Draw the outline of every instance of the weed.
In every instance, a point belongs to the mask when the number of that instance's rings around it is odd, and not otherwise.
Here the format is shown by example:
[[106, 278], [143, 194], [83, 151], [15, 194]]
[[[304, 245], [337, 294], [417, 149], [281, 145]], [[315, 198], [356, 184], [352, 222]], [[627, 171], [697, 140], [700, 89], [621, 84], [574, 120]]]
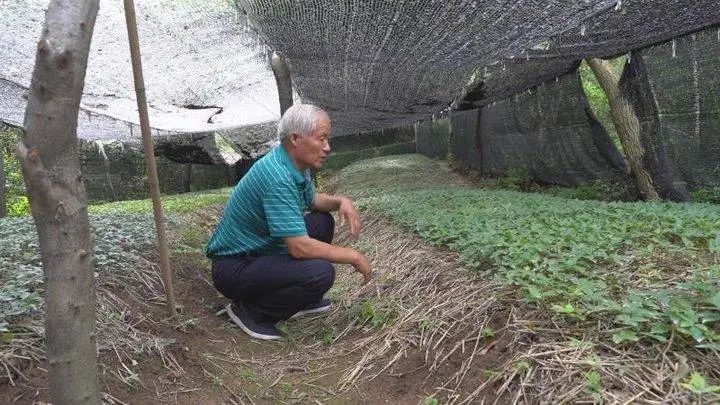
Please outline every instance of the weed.
[[336, 330], [332, 325], [327, 323], [323, 323], [318, 329], [317, 335], [321, 342], [326, 346], [330, 346], [334, 342], [336, 335]]
[[279, 389], [281, 393], [284, 397], [288, 397], [291, 396], [294, 391], [294, 387], [292, 383], [287, 382], [283, 381], [278, 384]]
[[563, 314], [569, 316], [575, 317], [581, 319], [583, 318], [581, 311], [570, 303], [566, 303], [563, 305], [552, 304], [551, 309], [559, 314]]
[[423, 404], [426, 405], [440, 405], [440, 401], [436, 398], [433, 396], [428, 396], [423, 400]]
[[594, 370], [585, 373], [584, 375], [586, 382], [586, 389], [589, 393], [594, 394], [599, 394], [602, 388], [601, 381], [601, 377], [598, 371]]
[[680, 385], [685, 388], [694, 393], [699, 394], [711, 393], [720, 392], [720, 386], [709, 385], [706, 380], [704, 376], [696, 372], [692, 372], [686, 383], [681, 383]]
[[434, 319], [429, 319], [425, 318], [420, 321], [420, 329], [423, 331], [432, 331], [436, 330], [439, 326], [439, 321]]
[[212, 377], [212, 383], [213, 387], [219, 388], [224, 386], [224, 382], [222, 378], [220, 376], [214, 375]]
[[257, 384], [259, 383], [259, 377], [257, 373], [253, 370], [247, 367], [236, 369], [234, 374], [240, 379], [250, 383]]
[[294, 337], [291, 332], [290, 327], [290, 326], [287, 322], [283, 321], [276, 323], [276, 328], [281, 334], [285, 336], [287, 342], [291, 342], [294, 341]]
[[523, 375], [527, 373], [527, 372], [530, 368], [530, 363], [524, 360], [520, 360], [515, 363], [513, 367], [519, 374]]
[[391, 303], [380, 300], [373, 300], [365, 299], [351, 311], [357, 319], [359, 326], [368, 325], [374, 329], [382, 327], [394, 320], [397, 312]]
[[588, 349], [593, 347], [594, 343], [590, 341], [581, 340], [574, 338], [570, 338], [569, 342], [568, 342], [571, 347], [573, 347], [581, 349]]
[[483, 372], [484, 377], [489, 380], [495, 379], [501, 376], [503, 372], [493, 370], [491, 369], [484, 369]]

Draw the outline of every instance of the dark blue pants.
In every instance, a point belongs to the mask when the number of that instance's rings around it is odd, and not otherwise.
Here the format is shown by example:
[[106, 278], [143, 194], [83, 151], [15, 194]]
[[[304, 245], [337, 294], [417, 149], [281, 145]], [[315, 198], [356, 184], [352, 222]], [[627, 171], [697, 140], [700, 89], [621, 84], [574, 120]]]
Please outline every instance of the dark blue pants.
[[[332, 264], [325, 260], [317, 259], [297, 260], [286, 254], [277, 254], [251, 257], [222, 256], [213, 258], [212, 263], [213, 282], [217, 290], [229, 299], [242, 304], [258, 322], [274, 322], [287, 319], [307, 305], [320, 301], [333, 284], [335, 277], [335, 270]], [[309, 237], [331, 244], [334, 234], [334, 218], [328, 213], [311, 213], [304, 216]]]

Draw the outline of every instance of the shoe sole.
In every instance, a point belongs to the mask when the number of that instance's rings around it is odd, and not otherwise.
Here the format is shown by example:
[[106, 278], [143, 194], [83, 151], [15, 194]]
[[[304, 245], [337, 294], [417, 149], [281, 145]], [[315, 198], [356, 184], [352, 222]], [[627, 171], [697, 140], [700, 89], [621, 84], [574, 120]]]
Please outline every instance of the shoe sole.
[[298, 312], [291, 316], [288, 320], [290, 320], [305, 316], [323, 313], [328, 311], [331, 309], [331, 305], [327, 305], [325, 306], [308, 310], [303, 310]]
[[231, 308], [232, 304], [228, 304], [226, 310], [229, 316], [234, 323], [238, 326], [247, 334], [254, 338], [262, 340], [278, 340], [282, 339], [282, 336], [274, 335], [267, 335], [255, 332], [250, 329], [242, 322], [240, 318], [235, 315]]

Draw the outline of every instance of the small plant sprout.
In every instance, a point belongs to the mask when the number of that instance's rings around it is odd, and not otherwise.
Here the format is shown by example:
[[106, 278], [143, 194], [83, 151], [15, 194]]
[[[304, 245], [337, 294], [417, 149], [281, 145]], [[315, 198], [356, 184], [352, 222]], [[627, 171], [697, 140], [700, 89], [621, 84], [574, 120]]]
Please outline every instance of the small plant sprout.
[[720, 386], [714, 385], [709, 385], [706, 379], [702, 374], [696, 372], [692, 372], [688, 380], [680, 385], [693, 393], [701, 395], [707, 393], [715, 393], [720, 392]]
[[423, 405], [440, 405], [440, 401], [438, 399], [431, 395], [431, 396], [426, 397], [423, 402]]
[[425, 318], [421, 320], [420, 325], [420, 329], [423, 331], [432, 331], [436, 330], [439, 326], [439, 322], [437, 320]]
[[530, 363], [525, 360], [520, 360], [514, 364], [514, 368], [518, 373], [522, 375], [526, 374], [530, 367]]
[[602, 388], [601, 385], [601, 378], [600, 374], [595, 370], [591, 370], [593, 371], [586, 372], [584, 375], [586, 382], [586, 390], [592, 394], [599, 394]]
[[496, 379], [502, 375], [502, 372], [493, 370], [491, 369], [484, 369], [483, 372], [484, 376], [489, 380]]

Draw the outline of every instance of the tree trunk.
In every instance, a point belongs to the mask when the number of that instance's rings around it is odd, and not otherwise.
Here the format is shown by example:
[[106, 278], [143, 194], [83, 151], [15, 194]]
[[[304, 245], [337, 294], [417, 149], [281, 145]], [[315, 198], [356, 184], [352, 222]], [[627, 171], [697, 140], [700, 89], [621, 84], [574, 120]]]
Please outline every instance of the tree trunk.
[[643, 165], [644, 150], [640, 140], [640, 124], [631, 104], [621, 93], [619, 88], [620, 76], [609, 61], [598, 59], [588, 59], [587, 62], [608, 97], [611, 117], [616, 129], [628, 163], [635, 178], [638, 189], [644, 200], [659, 200], [659, 195], [655, 189], [650, 175]]
[[293, 105], [292, 90], [292, 84], [288, 66], [284, 58], [276, 53], [273, 53], [271, 60], [271, 64], [276, 81], [278, 91], [281, 115], [289, 108]]
[[45, 328], [50, 394], [53, 404], [99, 404], [100, 396], [96, 359], [95, 312], [95, 290], [86, 195], [78, 157], [76, 132], [78, 111], [82, 93], [90, 43], [98, 8], [98, 0], [52, 0], [48, 6], [44, 29], [38, 44], [35, 65], [30, 86], [24, 123], [25, 133], [17, 148], [39, 239], [39, 247], [45, 278]]
[[191, 191], [192, 177], [192, 163], [187, 163], [184, 168], [183, 185], [183, 190], [186, 194], [187, 193]]

